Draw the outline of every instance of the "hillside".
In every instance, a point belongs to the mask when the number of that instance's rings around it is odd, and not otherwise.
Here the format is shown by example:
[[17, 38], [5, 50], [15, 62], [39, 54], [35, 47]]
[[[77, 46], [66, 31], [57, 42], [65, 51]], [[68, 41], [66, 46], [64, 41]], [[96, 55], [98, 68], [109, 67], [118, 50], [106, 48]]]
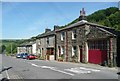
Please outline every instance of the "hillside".
[[1, 41], [0, 46], [0, 54], [4, 53], [6, 51], [7, 54], [10, 54], [12, 50], [12, 53], [16, 53], [17, 51], [17, 46], [24, 42], [24, 40], [18, 40], [10, 39], [12, 40], [7, 39], [9, 40], [0, 40]]
[[[116, 30], [120, 30], [120, 10], [117, 10], [119, 9], [115, 7], [111, 7], [106, 9], [100, 10], [99, 10], [95, 12], [94, 13], [87, 16], [87, 21], [90, 22], [95, 23], [106, 26], [115, 28]], [[79, 18], [78, 18], [73, 21], [64, 26], [60, 26], [62, 27], [65, 27], [79, 21]]]

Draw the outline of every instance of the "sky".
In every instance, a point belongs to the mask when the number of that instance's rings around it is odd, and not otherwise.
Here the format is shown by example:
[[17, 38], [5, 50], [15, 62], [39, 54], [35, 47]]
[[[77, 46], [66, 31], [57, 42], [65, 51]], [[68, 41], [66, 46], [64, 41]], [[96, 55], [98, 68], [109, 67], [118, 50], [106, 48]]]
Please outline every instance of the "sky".
[[69, 23], [74, 20], [80, 16], [80, 11], [83, 7], [85, 9], [86, 13], [86, 15], [89, 15], [93, 13], [98, 10], [103, 9], [105, 9], [111, 7], [117, 7], [118, 5], [118, 3], [116, 2], [2, 2], [2, 35], [2, 39], [27, 39], [42, 33], [44, 33], [45, 29], [45, 28], [49, 28], [53, 30], [54, 25], [57, 25], [62, 26]]

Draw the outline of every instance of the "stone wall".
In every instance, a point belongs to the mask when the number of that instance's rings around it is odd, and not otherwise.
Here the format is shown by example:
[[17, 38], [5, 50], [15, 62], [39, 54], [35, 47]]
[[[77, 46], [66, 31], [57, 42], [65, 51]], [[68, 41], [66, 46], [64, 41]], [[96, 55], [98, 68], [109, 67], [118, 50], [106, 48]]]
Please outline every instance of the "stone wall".
[[[83, 62], [87, 62], [88, 60], [87, 52], [88, 53], [87, 51], [86, 53], [86, 48], [88, 49], [88, 47], [86, 47], [86, 43], [89, 41], [87, 40], [100, 40], [104, 39], [107, 40], [107, 46], [108, 48], [111, 46], [109, 45], [110, 41], [109, 37], [112, 36], [115, 38], [112, 38], [113, 43], [112, 44], [112, 52], [111, 56], [112, 54], [111, 58], [112, 57], [108, 63], [113, 64], [111, 65], [115, 65], [116, 59], [116, 51], [117, 53], [116, 46], [116, 37], [115, 37], [110, 33], [106, 31], [102, 28], [97, 26], [91, 25], [86, 25], [85, 23], [85, 25], [74, 27], [66, 29], [59, 31], [56, 32], [56, 42], [57, 40], [56, 44], [57, 48], [56, 55], [57, 53], [57, 60], [59, 56], [58, 52], [59, 50], [58, 51], [58, 46], [61, 46], [59, 47], [64, 46], [65, 48], [65, 56], [64, 60], [67, 61], [65, 60], [70, 61], [71, 61], [72, 51], [72, 46], [76, 46], [77, 48], [77, 55], [80, 56], [80, 48], [84, 49], [83, 50]], [[72, 39], [72, 31], [75, 30], [76, 28], [76, 35], [77, 35], [76, 39]], [[65, 32], [65, 39], [64, 41], [61, 41], [61, 32]], [[107, 49], [108, 53], [108, 59], [110, 55], [110, 54], [109, 48], [108, 51]], [[77, 58], [78, 62], [80, 62], [80, 58], [79, 57]], [[68, 55], [68, 60], [66, 58], [66, 52]], [[90, 26], [88, 27], [86, 29], [86, 26]], [[67, 33], [68, 36], [66, 36]], [[111, 61], [112, 63], [109, 62]]]

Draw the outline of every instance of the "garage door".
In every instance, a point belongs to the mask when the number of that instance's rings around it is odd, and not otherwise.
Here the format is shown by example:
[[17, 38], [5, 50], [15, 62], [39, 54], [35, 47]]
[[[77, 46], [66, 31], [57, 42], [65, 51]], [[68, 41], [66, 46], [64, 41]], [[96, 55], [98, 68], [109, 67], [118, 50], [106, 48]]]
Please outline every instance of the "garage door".
[[95, 40], [93, 41], [88, 41], [88, 45], [89, 49], [88, 53], [89, 53], [88, 59], [89, 63], [100, 64], [105, 63], [103, 62], [107, 60], [107, 50], [106, 50], [107, 48], [107, 44], [106, 40]]

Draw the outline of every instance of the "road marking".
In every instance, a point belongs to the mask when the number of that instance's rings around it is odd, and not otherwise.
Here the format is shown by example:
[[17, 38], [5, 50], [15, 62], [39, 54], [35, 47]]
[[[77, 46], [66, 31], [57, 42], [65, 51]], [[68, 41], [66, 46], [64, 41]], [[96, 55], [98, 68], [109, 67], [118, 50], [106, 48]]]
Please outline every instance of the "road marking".
[[99, 72], [100, 70], [90, 68], [80, 67], [80, 69], [93, 71], [95, 72]]
[[67, 71], [68, 71], [79, 74], [84, 74], [87, 73], [85, 74], [91, 73], [91, 71], [87, 71], [74, 69], [63, 69]]
[[74, 74], [63, 71], [56, 69], [58, 68], [47, 66], [39, 66], [35, 64], [31, 63], [32, 66], [39, 67], [44, 69], [48, 69], [62, 73], [67, 74], [73, 76], [74, 76]]
[[47, 69], [51, 69], [56, 67], [44, 66], [39, 66], [42, 68]]
[[95, 72], [99, 72], [100, 70], [89, 68], [82, 67], [79, 67], [75, 68], [65, 69], [63, 70], [70, 71], [71, 72], [80, 74], [81, 73], [91, 73], [92, 71]]
[[7, 70], [6, 69], [5, 73], [6, 71], [7, 79], [10, 79], [9, 75]]
[[32, 63], [31, 65], [36, 67], [40, 67], [37, 65]]
[[73, 76], [74, 76], [74, 74], [63, 71], [53, 68], [51, 68], [51, 70], [59, 72], [66, 74]]

